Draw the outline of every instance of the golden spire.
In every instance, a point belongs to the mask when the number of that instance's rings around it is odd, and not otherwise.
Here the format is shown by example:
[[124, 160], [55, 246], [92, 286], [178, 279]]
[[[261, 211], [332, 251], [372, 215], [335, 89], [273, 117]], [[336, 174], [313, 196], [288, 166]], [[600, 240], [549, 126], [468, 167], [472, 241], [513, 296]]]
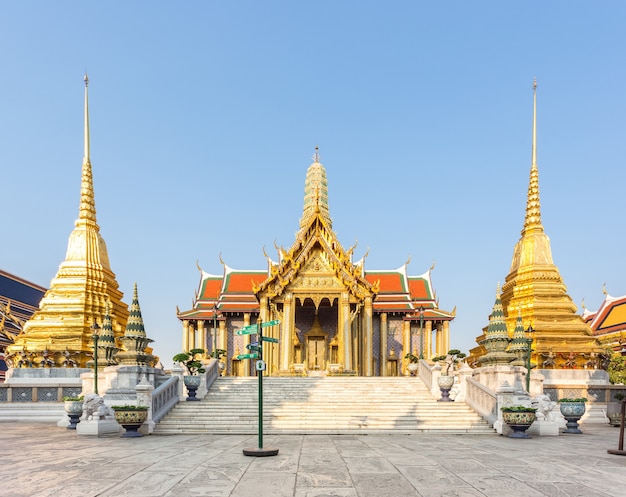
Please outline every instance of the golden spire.
[[84, 157], [83, 161], [90, 161], [90, 152], [89, 148], [90, 144], [89, 127], [88, 99], [88, 90], [89, 78], [86, 72], [84, 77], [85, 87], [85, 92], [84, 115]]
[[526, 212], [522, 235], [530, 231], [543, 231], [543, 227], [541, 221], [541, 216], [537, 160], [537, 156], [536, 152], [537, 148], [536, 121], [537, 114], [536, 95], [537, 82], [535, 77], [533, 84], [533, 118], [532, 141], [532, 152], [530, 178], [528, 190]]
[[[68, 240], [66, 255], [35, 313], [24, 325], [23, 331], [7, 349], [9, 357], [14, 357], [24, 349], [39, 355], [33, 360], [36, 365], [46, 364], [45, 359], [51, 357], [59, 364], [65, 351], [76, 354], [76, 361], [81, 368], [86, 366], [92, 351], [93, 322], [102, 323], [108, 313], [114, 335], [120, 337], [126, 326], [129, 314], [128, 306], [121, 300], [123, 296], [109, 262], [106, 244], [97, 225], [89, 147], [88, 78], [85, 74], [84, 145], [79, 214]], [[105, 306], [110, 302], [109, 314]], [[44, 349], [47, 355], [42, 356]]]
[[84, 155], [82, 167], [81, 193], [80, 197], [79, 218], [76, 222], [77, 227], [81, 221], [91, 221], [96, 224], [96, 218], [95, 199], [93, 185], [92, 169], [90, 159], [89, 115], [88, 108], [88, 86], [89, 80], [86, 73], [84, 77], [85, 87], [84, 120]]
[[330, 218], [328, 204], [328, 186], [325, 167], [320, 163], [319, 147], [316, 146], [312, 164], [308, 167], [305, 183], [305, 193], [303, 214], [300, 223], [300, 228], [307, 226], [310, 219], [314, 214], [320, 214], [332, 228], [332, 222]]

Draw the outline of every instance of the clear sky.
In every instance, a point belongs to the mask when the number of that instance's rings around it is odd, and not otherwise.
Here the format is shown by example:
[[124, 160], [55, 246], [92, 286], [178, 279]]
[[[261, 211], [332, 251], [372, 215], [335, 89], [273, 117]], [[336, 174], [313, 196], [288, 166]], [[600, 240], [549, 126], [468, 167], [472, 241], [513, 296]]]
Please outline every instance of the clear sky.
[[0, 268], [47, 287], [64, 258], [68, 238], [78, 213], [83, 140], [83, 73], [90, 76], [91, 149], [98, 220], [125, 301], [129, 305], [136, 280], [146, 329], [166, 367], [181, 347], [181, 328], [175, 308], [189, 309], [200, 279], [195, 261], [208, 273], [222, 273], [219, 257], [235, 269], [265, 269], [263, 247], [274, 256], [274, 244], [290, 247], [302, 213], [305, 175], [317, 144], [328, 177], [330, 210], [335, 231], [345, 248], [357, 241], [356, 261], [370, 248], [365, 269], [397, 269], [410, 257], [409, 274], [422, 274], [436, 261], [432, 278], [442, 309], [458, 311], [451, 328], [451, 345], [467, 351], [488, 322], [498, 282], [504, 282], [523, 223], [531, 157], [532, 80], [538, 80], [538, 156], [543, 224], [551, 240], [553, 257], [574, 302], [595, 311], [603, 300], [602, 285], [614, 296], [626, 294], [624, 199], [626, 143], [626, 3], [620, 0], [596, 2], [564, 1], [487, 2], [345, 1], [288, 2], [259, 0], [222, 2], [67, 2], [4, 2], [0, 18], [1, 71], [0, 82], [0, 157], [3, 215]]

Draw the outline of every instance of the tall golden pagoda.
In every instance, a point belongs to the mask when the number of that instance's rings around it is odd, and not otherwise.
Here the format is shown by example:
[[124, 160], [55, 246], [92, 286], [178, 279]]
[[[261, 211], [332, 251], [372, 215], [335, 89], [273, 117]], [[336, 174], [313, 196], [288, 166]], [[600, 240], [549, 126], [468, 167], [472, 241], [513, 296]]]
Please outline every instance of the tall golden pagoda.
[[525, 328], [530, 325], [534, 328], [533, 339], [533, 359], [539, 368], [595, 368], [601, 350], [589, 327], [576, 312], [576, 307], [569, 295], [557, 267], [553, 262], [549, 238], [544, 231], [541, 219], [537, 157], [537, 106], [536, 91], [537, 85], [535, 80], [533, 86], [533, 106], [532, 159], [524, 225], [519, 240], [516, 244], [510, 269], [502, 289], [501, 301], [504, 308], [507, 329], [511, 331], [515, 328], [517, 319], [520, 314]]
[[96, 221], [96, 214], [90, 153], [88, 99], [88, 78], [85, 74], [84, 133], [84, 153], [80, 199], [79, 215], [69, 239], [66, 255], [41, 302], [39, 308], [25, 324], [23, 330], [7, 348], [7, 357], [15, 367], [64, 367], [72, 366], [85, 367], [93, 352], [93, 323], [102, 324], [106, 313], [106, 304], [110, 301], [110, 314], [113, 331], [116, 337], [122, 336], [129, 316], [128, 306], [121, 301], [123, 295], [110, 267], [106, 245], [100, 234], [100, 229]]

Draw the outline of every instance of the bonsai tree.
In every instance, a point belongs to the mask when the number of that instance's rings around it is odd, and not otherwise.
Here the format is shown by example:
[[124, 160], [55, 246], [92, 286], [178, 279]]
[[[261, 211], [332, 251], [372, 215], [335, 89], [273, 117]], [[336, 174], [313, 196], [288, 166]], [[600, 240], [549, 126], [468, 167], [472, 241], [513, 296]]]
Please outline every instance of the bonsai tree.
[[205, 354], [205, 350], [200, 348], [194, 348], [188, 352], [184, 352], [177, 354], [173, 357], [173, 361], [183, 364], [188, 371], [189, 375], [194, 376], [201, 374], [205, 372], [202, 362], [195, 357], [197, 356]]
[[414, 354], [409, 352], [410, 353], [405, 354], [404, 358], [409, 360], [410, 363], [417, 363], [419, 359], [419, 357]]
[[226, 350], [222, 349], [215, 349], [215, 350], [211, 352], [210, 357], [213, 358], [220, 359], [226, 354]]
[[457, 349], [452, 349], [448, 351], [447, 355], [438, 356], [431, 359], [435, 362], [444, 361], [445, 365], [445, 373], [442, 374], [445, 376], [449, 376], [450, 370], [454, 371], [456, 366], [462, 359], [466, 357], [466, 354]]

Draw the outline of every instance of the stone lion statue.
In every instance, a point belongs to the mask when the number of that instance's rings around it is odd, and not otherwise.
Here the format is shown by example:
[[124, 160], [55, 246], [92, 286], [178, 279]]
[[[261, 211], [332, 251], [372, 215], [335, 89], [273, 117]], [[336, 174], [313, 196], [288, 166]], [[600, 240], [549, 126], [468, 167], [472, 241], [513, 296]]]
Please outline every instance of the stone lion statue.
[[559, 421], [559, 416], [553, 411], [557, 404], [556, 402], [552, 401], [548, 395], [543, 394], [537, 396], [532, 399], [531, 403], [532, 407], [537, 408], [537, 419], [544, 419], [547, 421]]
[[114, 411], [108, 406], [104, 404], [104, 399], [96, 394], [86, 394], [83, 406], [83, 418], [87, 420], [91, 420], [114, 419]]

